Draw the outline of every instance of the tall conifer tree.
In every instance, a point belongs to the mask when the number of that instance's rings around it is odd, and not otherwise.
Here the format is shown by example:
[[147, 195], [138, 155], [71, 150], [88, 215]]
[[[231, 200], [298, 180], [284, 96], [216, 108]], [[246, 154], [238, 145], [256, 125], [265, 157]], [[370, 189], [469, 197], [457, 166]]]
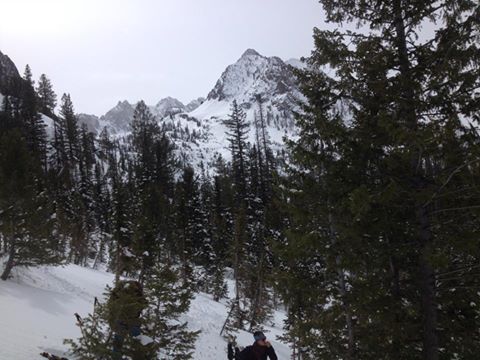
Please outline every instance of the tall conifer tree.
[[[284, 277], [284, 294], [290, 305], [290, 333], [299, 340], [305, 358], [423, 358], [427, 360], [448, 359], [455, 357], [473, 359], [480, 345], [478, 337], [466, 335], [476, 325], [478, 310], [472, 301], [478, 283], [473, 274], [473, 266], [478, 260], [478, 250], [465, 251], [473, 245], [479, 198], [472, 190], [477, 173], [478, 136], [475, 129], [463, 125], [478, 118], [479, 104], [474, 95], [479, 85], [478, 6], [468, 1], [421, 1], [343, 2], [322, 0], [329, 22], [357, 22], [365, 32], [315, 30], [315, 48], [309, 60], [309, 69], [299, 73], [303, 91], [308, 101], [297, 121], [301, 131], [299, 142], [292, 144], [295, 163], [285, 195], [292, 209], [292, 224], [282, 258], [284, 267], [296, 275]], [[427, 23], [434, 23], [435, 31], [431, 38], [419, 37], [420, 29]], [[300, 299], [294, 295], [296, 286], [312, 284]], [[320, 70], [327, 65], [333, 70], [328, 77]], [[455, 293], [466, 301], [454, 302], [450, 293]], [[321, 331], [321, 337], [312, 337], [312, 328]], [[294, 262], [297, 256], [306, 259], [300, 264]], [[463, 274], [448, 279], [445, 274]]]

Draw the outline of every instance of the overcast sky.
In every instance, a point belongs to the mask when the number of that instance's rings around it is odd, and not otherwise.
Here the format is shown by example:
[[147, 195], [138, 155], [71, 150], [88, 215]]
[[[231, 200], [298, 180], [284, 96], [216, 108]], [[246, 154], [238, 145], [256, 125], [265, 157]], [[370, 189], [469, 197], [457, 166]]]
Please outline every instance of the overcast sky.
[[25, 64], [30, 64], [36, 79], [43, 72], [50, 77], [57, 93], [70, 92], [77, 111], [100, 115], [115, 105], [118, 100], [126, 99], [133, 102], [142, 99], [152, 105], [165, 96], [172, 96], [186, 102], [199, 96], [206, 96], [227, 65], [236, 61], [247, 48], [253, 48], [263, 55], [280, 57], [286, 59], [308, 55], [313, 47], [312, 30], [314, 26], [322, 27], [323, 21], [322, 9], [317, 0], [0, 0], [0, 50], [10, 56], [22, 74]]

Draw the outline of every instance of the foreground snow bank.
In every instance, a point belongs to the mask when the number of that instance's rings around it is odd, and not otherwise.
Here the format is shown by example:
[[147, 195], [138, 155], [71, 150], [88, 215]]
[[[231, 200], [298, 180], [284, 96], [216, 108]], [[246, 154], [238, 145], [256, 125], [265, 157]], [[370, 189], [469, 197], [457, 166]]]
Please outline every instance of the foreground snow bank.
[[[62, 267], [43, 267], [35, 269], [14, 269], [14, 278], [5, 282], [0, 282], [0, 359], [25, 360], [40, 359], [39, 353], [45, 351], [65, 356], [67, 349], [63, 344], [64, 338], [77, 338], [80, 334], [80, 329], [75, 325], [74, 312], [83, 316], [92, 311], [94, 296], [101, 298], [106, 285], [113, 283], [113, 275], [107, 272], [89, 269], [73, 265]], [[193, 300], [189, 311], [181, 320], [188, 321], [190, 330], [202, 330], [196, 344], [195, 360], [226, 359], [226, 342], [218, 335], [228, 310], [224, 303], [214, 302], [208, 294], [199, 293]], [[276, 312], [273, 327], [267, 327], [268, 337], [272, 340], [280, 359], [289, 359], [289, 347], [275, 341], [275, 337], [281, 334], [282, 313]], [[251, 335], [242, 331], [238, 336], [240, 344], [247, 345], [253, 341]]]

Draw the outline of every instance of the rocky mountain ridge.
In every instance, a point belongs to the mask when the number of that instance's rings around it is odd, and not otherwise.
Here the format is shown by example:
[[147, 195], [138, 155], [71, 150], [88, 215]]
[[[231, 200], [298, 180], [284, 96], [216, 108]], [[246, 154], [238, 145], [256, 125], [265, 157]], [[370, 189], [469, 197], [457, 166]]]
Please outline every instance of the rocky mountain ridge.
[[[278, 57], [266, 57], [251, 49], [247, 49], [235, 63], [228, 65], [206, 98], [199, 97], [187, 104], [168, 96], [149, 107], [174, 144], [180, 158], [186, 163], [197, 164], [210, 162], [220, 155], [228, 159], [229, 153], [225, 127], [222, 121], [228, 118], [233, 101], [237, 102], [245, 112], [250, 125], [249, 142], [255, 142], [255, 120], [261, 112], [266, 122], [268, 134], [274, 151], [281, 152], [284, 148], [284, 136], [294, 137], [296, 133], [293, 112], [297, 107], [298, 101], [301, 97], [293, 71], [293, 66], [300, 67], [298, 60], [288, 60], [289, 64]], [[98, 134], [105, 128], [115, 137], [122, 138], [130, 135], [135, 104], [124, 100], [118, 102], [115, 106], [103, 115], [78, 114], [79, 122], [84, 123], [91, 132]], [[7, 56], [0, 53], [0, 80], [19, 75], [15, 65]]]

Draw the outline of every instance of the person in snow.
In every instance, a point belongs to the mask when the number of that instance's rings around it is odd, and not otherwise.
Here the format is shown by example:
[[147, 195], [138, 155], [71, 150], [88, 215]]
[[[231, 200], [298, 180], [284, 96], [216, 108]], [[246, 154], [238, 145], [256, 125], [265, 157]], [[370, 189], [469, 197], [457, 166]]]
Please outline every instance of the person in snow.
[[126, 336], [136, 337], [141, 335], [141, 323], [140, 316], [143, 309], [147, 306], [147, 302], [144, 296], [141, 284], [137, 281], [130, 280], [126, 281], [119, 281], [111, 293], [108, 303], [109, 314], [108, 321], [111, 328], [114, 333], [113, 342], [113, 347], [114, 359], [120, 359], [123, 345]]
[[236, 360], [268, 360], [266, 359], [274, 360], [278, 360], [277, 356], [273, 347], [266, 337], [264, 333], [260, 331], [256, 331], [253, 335], [255, 340], [254, 344], [245, 348], [245, 349], [241, 351]]

